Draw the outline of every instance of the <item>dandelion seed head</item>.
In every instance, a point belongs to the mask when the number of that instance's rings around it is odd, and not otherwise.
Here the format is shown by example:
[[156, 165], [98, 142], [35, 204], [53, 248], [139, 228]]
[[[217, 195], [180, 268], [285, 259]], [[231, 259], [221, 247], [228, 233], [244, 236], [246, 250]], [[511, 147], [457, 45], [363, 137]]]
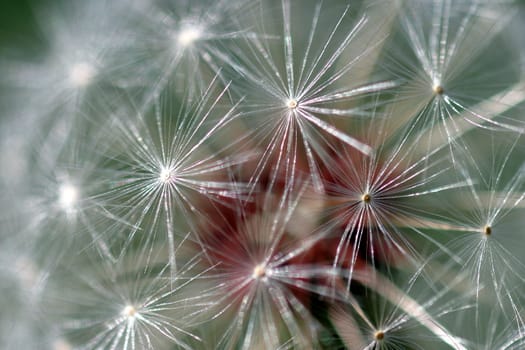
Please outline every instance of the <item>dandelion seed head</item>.
[[365, 203], [370, 203], [370, 202], [372, 198], [370, 194], [368, 193], [366, 193], [362, 195], [361, 200]]
[[72, 210], [76, 204], [78, 200], [78, 191], [76, 187], [70, 184], [62, 184], [59, 189], [59, 202], [60, 206], [63, 210], [68, 211]]
[[70, 82], [76, 87], [83, 87], [88, 85], [93, 79], [96, 73], [95, 68], [90, 64], [86, 62], [77, 62], [70, 68], [69, 75]]
[[202, 34], [202, 29], [196, 26], [189, 26], [185, 28], [184, 28], [178, 33], [177, 38], [177, 42], [184, 47], [188, 46], [195, 42], [197, 40], [201, 38]]
[[483, 234], [488, 237], [489, 236], [492, 234], [492, 227], [490, 225], [486, 225], [483, 229]]

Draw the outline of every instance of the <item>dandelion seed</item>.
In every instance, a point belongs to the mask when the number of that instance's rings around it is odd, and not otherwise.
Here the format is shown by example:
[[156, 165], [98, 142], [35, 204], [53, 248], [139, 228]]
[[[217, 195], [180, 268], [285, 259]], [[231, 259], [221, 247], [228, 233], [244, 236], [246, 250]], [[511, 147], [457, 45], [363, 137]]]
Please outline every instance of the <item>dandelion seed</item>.
[[[124, 115], [113, 120], [114, 125], [112, 129], [118, 130], [115, 143], [111, 148], [112, 155], [107, 155], [116, 162], [118, 171], [114, 171], [115, 167], [112, 162], [113, 178], [108, 180], [114, 183], [114, 187], [102, 196], [118, 211], [113, 213], [118, 219], [129, 224], [124, 229], [128, 238], [122, 246], [122, 255], [135, 239], [140, 239], [145, 248], [159, 239], [158, 235], [165, 231], [168, 246], [174, 246], [177, 239], [173, 225], [176, 220], [182, 225], [192, 225], [195, 215], [198, 215], [208, 200], [219, 200], [238, 194], [228, 191], [234, 187], [228, 182], [227, 172], [229, 168], [244, 161], [243, 155], [222, 160], [217, 158], [216, 153], [231, 150], [237, 145], [233, 141], [223, 148], [213, 143], [215, 135], [236, 118], [235, 105], [223, 111], [221, 105], [227, 88], [219, 90], [215, 79], [197, 102], [189, 99], [180, 105], [174, 106], [171, 101], [171, 89], [165, 92], [144, 115], [140, 111], [132, 110], [134, 116]], [[153, 230], [154, 236], [144, 237], [139, 232], [146, 227]], [[171, 269], [175, 269], [175, 258], [170, 251]]]
[[[14, 88], [18, 89], [19, 104], [29, 104], [40, 119], [52, 117], [57, 118], [64, 117], [62, 113], [57, 113], [57, 107], [75, 110], [84, 106], [85, 101], [100, 94], [108, 96], [112, 92], [105, 87], [114, 86], [113, 69], [109, 59], [119, 42], [117, 33], [120, 21], [115, 19], [120, 8], [117, 2], [99, 1], [82, 2], [53, 3], [57, 6], [40, 7], [34, 11], [36, 24], [49, 46], [42, 50], [43, 55], [30, 56], [28, 60], [20, 59], [7, 65], [5, 80]], [[75, 117], [66, 113], [67, 117]]]
[[[498, 307], [521, 327], [525, 324], [519, 311], [518, 300], [515, 289], [525, 284], [525, 262], [522, 257], [523, 244], [517, 228], [521, 211], [520, 204], [525, 196], [522, 189], [525, 179], [522, 167], [512, 172], [510, 178], [504, 182], [504, 176], [512, 162], [510, 161], [513, 150], [520, 138], [519, 137], [509, 146], [497, 148], [488, 141], [491, 151], [483, 153], [483, 158], [488, 160], [490, 167], [486, 168], [474, 158], [470, 159], [470, 166], [463, 164], [461, 168], [464, 177], [476, 178], [478, 183], [471, 182], [465, 189], [452, 196], [446, 198], [447, 215], [451, 224], [448, 230], [452, 237], [446, 246], [449, 251], [456, 255], [456, 262], [450, 262], [450, 268], [455, 268], [469, 276], [472, 287], [476, 292], [476, 299], [480, 302], [486, 298], [494, 297]], [[444, 252], [437, 252], [434, 254], [438, 260]]]
[[[216, 293], [212, 298], [216, 303], [216, 316], [218, 324], [228, 324], [220, 341], [220, 346], [244, 349], [252, 349], [259, 345], [263, 348], [275, 348], [284, 342], [290, 341], [298, 347], [307, 348], [315, 344], [319, 326], [308, 310], [308, 293], [318, 290], [307, 280], [317, 274], [331, 270], [329, 266], [325, 268], [309, 266], [306, 262], [301, 264], [301, 259], [319, 238], [317, 234], [303, 235], [301, 240], [291, 237], [285, 229], [298, 203], [298, 197], [289, 190], [280, 198], [271, 194], [262, 194], [256, 200], [257, 205], [255, 209], [239, 201], [235, 205], [234, 219], [227, 219], [231, 214], [208, 215], [210, 223], [199, 230], [199, 236], [211, 265], [216, 267], [212, 272], [218, 282]], [[284, 332], [276, 332], [281, 327]]]
[[421, 260], [421, 254], [414, 245], [418, 237], [437, 246], [441, 250], [445, 247], [435, 238], [419, 229], [417, 223], [427, 221], [433, 217], [432, 211], [425, 208], [425, 199], [438, 193], [467, 186], [466, 181], [448, 182], [439, 182], [451, 168], [446, 162], [447, 158], [432, 153], [419, 158], [413, 156], [418, 150], [418, 140], [412, 143], [405, 138], [396, 139], [390, 135], [387, 140], [382, 140], [377, 136], [385, 134], [386, 121], [367, 127], [368, 139], [378, 143], [374, 157], [367, 157], [343, 144], [334, 151], [323, 172], [326, 203], [324, 210], [326, 221], [323, 226], [331, 236], [339, 238], [339, 243], [333, 253], [333, 267], [344, 266], [352, 271], [361, 262], [368, 262], [373, 265], [381, 261], [386, 262], [388, 266], [394, 266], [402, 261], [408, 262], [417, 268]]
[[[225, 67], [225, 73], [236, 77], [236, 91], [246, 98], [244, 118], [252, 129], [248, 139], [254, 146], [262, 149], [261, 159], [256, 168], [252, 181], [257, 182], [269, 170], [270, 184], [276, 182], [278, 177], [283, 177], [285, 181], [292, 182], [300, 170], [308, 171], [316, 190], [323, 191], [319, 171], [320, 164], [327, 157], [322, 148], [330, 146], [332, 140], [341, 141], [367, 155], [372, 154], [372, 147], [336, 127], [334, 119], [371, 114], [362, 107], [347, 107], [360, 98], [381, 92], [397, 85], [394, 81], [369, 82], [352, 80], [352, 75], [373, 49], [373, 45], [364, 51], [353, 51], [353, 44], [367, 27], [367, 17], [363, 16], [354, 21], [351, 17], [350, 7], [344, 8], [329, 28], [321, 28], [320, 24], [325, 18], [321, 3], [316, 5], [309, 28], [305, 29], [304, 20], [296, 21], [294, 6], [301, 6], [300, 2], [281, 0], [282, 35], [273, 35], [262, 22], [262, 35], [245, 39], [247, 48], [242, 51], [239, 62], [232, 62], [230, 68]], [[275, 45], [275, 37], [282, 37], [282, 45]], [[300, 41], [307, 44], [300, 46]]]
[[[217, 51], [226, 62], [234, 61], [233, 54], [229, 48], [231, 43], [251, 35], [249, 31], [238, 26], [239, 19], [245, 17], [253, 3], [240, 1], [220, 1], [203, 3], [194, 2], [190, 4], [185, 2], [153, 2], [131, 6], [130, 22], [125, 24], [124, 30], [130, 39], [122, 42], [115, 57], [122, 68], [118, 71], [122, 86], [132, 85], [141, 89], [141, 101], [148, 103], [156, 99], [174, 78], [182, 82], [172, 92], [191, 98], [197, 98], [207, 90], [210, 76], [221, 76], [219, 80], [225, 85], [229, 82], [222, 78], [221, 61], [217, 58]], [[129, 77], [131, 70], [134, 77]]]
[[346, 301], [351, 310], [332, 305], [330, 314], [336, 328], [349, 350], [368, 349], [401, 349], [421, 346], [421, 341], [431, 341], [426, 345], [432, 348], [444, 345], [457, 350], [467, 350], [466, 341], [456, 336], [442, 324], [439, 317], [470, 309], [471, 305], [466, 302], [467, 296], [457, 297], [453, 295], [451, 287], [463, 282], [460, 278], [456, 278], [450, 285], [436, 292], [435, 285], [423, 285], [419, 283], [416, 287], [416, 281], [422, 281], [421, 270], [415, 274], [404, 289], [400, 289], [388, 279], [367, 267], [352, 276], [367, 287], [367, 297], [372, 303], [371, 308], [362, 308], [353, 295], [348, 295]]
[[[386, 63], [388, 67], [397, 77], [406, 81], [406, 86], [398, 88], [400, 98], [394, 105], [397, 127], [405, 126], [408, 133], [420, 132], [426, 128], [427, 145], [420, 147], [421, 152], [431, 152], [438, 148], [448, 147], [453, 158], [466, 147], [460, 137], [470, 129], [504, 131], [524, 133], [525, 127], [522, 121], [502, 114], [510, 106], [497, 94], [522, 82], [514, 49], [503, 45], [506, 25], [512, 22], [509, 8], [495, 2], [481, 2], [477, 1], [457, 2], [446, 0], [423, 4], [416, 1], [408, 1], [400, 19], [402, 30], [398, 39], [405, 40], [411, 49], [411, 54], [400, 50], [399, 40], [392, 40], [393, 46], [388, 50], [393, 60]], [[498, 50], [505, 62], [493, 62], [487, 50]], [[489, 11], [499, 14], [495, 17], [483, 15]]]
[[[51, 276], [51, 288], [48, 293], [50, 308], [47, 312], [58, 318], [62, 335], [76, 348], [100, 348], [130, 350], [163, 348], [174, 344], [182, 349], [191, 350], [185, 339], [200, 340], [189, 331], [196, 316], [208, 307], [204, 299], [208, 292], [200, 286], [195, 290], [191, 289], [198, 284], [202, 273], [197, 267], [199, 255], [184, 262], [175, 276], [169, 274], [169, 265], [161, 261], [159, 251], [153, 259], [139, 252], [139, 255], [123, 257], [116, 265], [91, 258], [80, 266], [71, 266], [65, 271], [61, 269]], [[62, 277], [58, 273], [72, 281], [70, 289], [66, 292], [53, 290], [61, 285], [55, 280]]]
[[[115, 232], [115, 217], [108, 212], [99, 194], [105, 190], [107, 185], [98, 172], [101, 160], [99, 152], [104, 152], [104, 142], [100, 142], [100, 130], [93, 130], [89, 123], [82, 124], [78, 121], [73, 124], [68, 120], [58, 120], [40, 137], [43, 141], [37, 142], [30, 148], [31, 153], [27, 155], [32, 160], [19, 182], [25, 184], [12, 194], [20, 205], [14, 206], [12, 216], [20, 223], [18, 239], [31, 250], [33, 256], [45, 266], [56, 264], [63, 256], [90, 246], [97, 246], [101, 253], [109, 259], [113, 258], [109, 250], [105, 232]], [[90, 134], [89, 139], [82, 136], [88, 129]], [[79, 127], [73, 128], [72, 124]]]

